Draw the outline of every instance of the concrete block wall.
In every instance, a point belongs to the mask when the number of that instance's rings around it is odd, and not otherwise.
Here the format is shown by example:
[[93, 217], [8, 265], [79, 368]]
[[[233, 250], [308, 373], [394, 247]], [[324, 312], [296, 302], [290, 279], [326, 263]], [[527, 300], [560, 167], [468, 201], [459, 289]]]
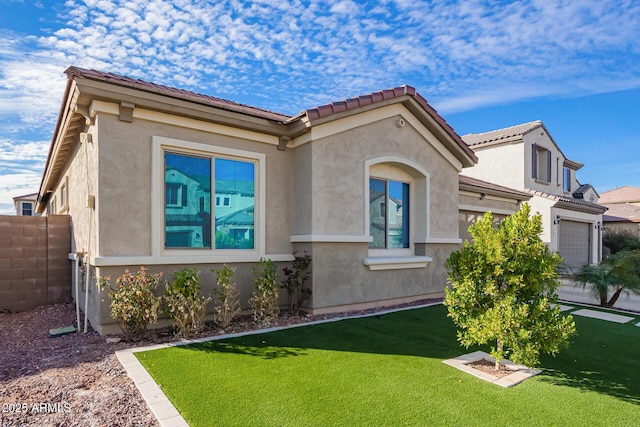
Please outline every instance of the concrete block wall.
[[70, 216], [64, 215], [46, 217], [0, 216], [0, 311], [20, 312], [30, 310], [39, 306], [67, 302], [71, 302], [71, 262], [68, 258], [71, 246]]

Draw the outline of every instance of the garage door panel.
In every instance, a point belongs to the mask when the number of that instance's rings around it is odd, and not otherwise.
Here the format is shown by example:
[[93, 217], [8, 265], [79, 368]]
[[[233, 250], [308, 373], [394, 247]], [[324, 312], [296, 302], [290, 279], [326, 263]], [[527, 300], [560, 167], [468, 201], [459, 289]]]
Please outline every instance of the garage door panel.
[[564, 263], [573, 270], [575, 270], [586, 264], [590, 264], [591, 229], [590, 224], [581, 222], [562, 220], [559, 225], [559, 253], [564, 259]]

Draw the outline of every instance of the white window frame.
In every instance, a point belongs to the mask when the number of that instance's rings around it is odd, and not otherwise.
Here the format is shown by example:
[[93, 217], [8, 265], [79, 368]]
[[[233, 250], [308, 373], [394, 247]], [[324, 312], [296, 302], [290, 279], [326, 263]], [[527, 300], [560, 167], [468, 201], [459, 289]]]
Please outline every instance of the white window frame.
[[[388, 189], [389, 181], [393, 181], [401, 183], [405, 183], [409, 185], [409, 248], [369, 248], [368, 252], [370, 256], [388, 256], [392, 255], [405, 256], [410, 256], [415, 253], [414, 236], [414, 219], [416, 215], [414, 205], [416, 197], [415, 192], [415, 179], [409, 174], [397, 168], [383, 164], [378, 164], [371, 167], [372, 171], [367, 180], [367, 191], [370, 191], [369, 186], [370, 179], [376, 179], [387, 182], [386, 183]], [[388, 223], [388, 212], [385, 212], [385, 223]], [[388, 240], [388, 226], [385, 231], [386, 235], [385, 240]], [[370, 225], [370, 211], [366, 222]], [[369, 226], [366, 233], [370, 235], [370, 230]], [[385, 209], [389, 209], [387, 205]]]
[[[175, 258], [177, 262], [246, 262], [257, 261], [265, 255], [266, 239], [266, 212], [265, 208], [266, 190], [266, 155], [261, 153], [164, 137], [152, 136], [152, 172], [151, 189], [152, 193], [151, 231], [152, 257], [162, 258], [171, 257]], [[165, 165], [164, 156], [165, 152], [203, 157], [220, 158], [250, 162], [255, 164], [254, 202], [254, 249], [215, 249], [215, 244], [210, 248], [164, 248], [165, 231]], [[212, 225], [212, 232], [216, 228]]]
[[[20, 212], [21, 212], [21, 216], [33, 216], [34, 214], [34, 203], [29, 201], [21, 201]], [[26, 204], [30, 205], [29, 211], [32, 212], [28, 215], [25, 215], [25, 206]]]

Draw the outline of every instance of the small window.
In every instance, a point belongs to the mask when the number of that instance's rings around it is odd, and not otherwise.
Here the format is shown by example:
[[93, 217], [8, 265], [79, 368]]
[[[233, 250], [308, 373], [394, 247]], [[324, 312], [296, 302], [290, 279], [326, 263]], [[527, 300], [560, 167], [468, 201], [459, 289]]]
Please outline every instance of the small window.
[[397, 181], [371, 178], [369, 187], [370, 219], [370, 233], [372, 240], [368, 246], [373, 249], [386, 249], [409, 248], [409, 215], [410, 211], [409, 200], [409, 184]]
[[565, 167], [564, 170], [564, 183], [563, 187], [564, 191], [570, 192], [571, 190], [571, 169]]
[[532, 178], [540, 181], [547, 182], [551, 182], [551, 152], [545, 148], [532, 144]]
[[33, 214], [33, 204], [30, 202], [22, 202], [22, 215], [25, 216], [32, 216]]

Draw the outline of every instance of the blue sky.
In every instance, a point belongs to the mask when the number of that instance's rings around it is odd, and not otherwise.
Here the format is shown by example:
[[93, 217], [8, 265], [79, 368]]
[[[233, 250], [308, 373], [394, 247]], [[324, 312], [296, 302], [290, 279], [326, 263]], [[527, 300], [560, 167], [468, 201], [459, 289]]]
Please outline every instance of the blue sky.
[[0, 0], [0, 214], [12, 214], [12, 197], [37, 191], [65, 85], [64, 70], [70, 65], [113, 72], [212, 95], [290, 115], [321, 104], [404, 84], [414, 86], [460, 134], [482, 132], [541, 119], [567, 157], [586, 164], [577, 174], [581, 183], [590, 183], [600, 192], [624, 185], [640, 186], [640, 4], [637, 0], [534, 0], [513, 2], [477, 0], [386, 0], [368, 1], [330, 0], [325, 2], [272, 0], [249, 1], [146, 0]]

